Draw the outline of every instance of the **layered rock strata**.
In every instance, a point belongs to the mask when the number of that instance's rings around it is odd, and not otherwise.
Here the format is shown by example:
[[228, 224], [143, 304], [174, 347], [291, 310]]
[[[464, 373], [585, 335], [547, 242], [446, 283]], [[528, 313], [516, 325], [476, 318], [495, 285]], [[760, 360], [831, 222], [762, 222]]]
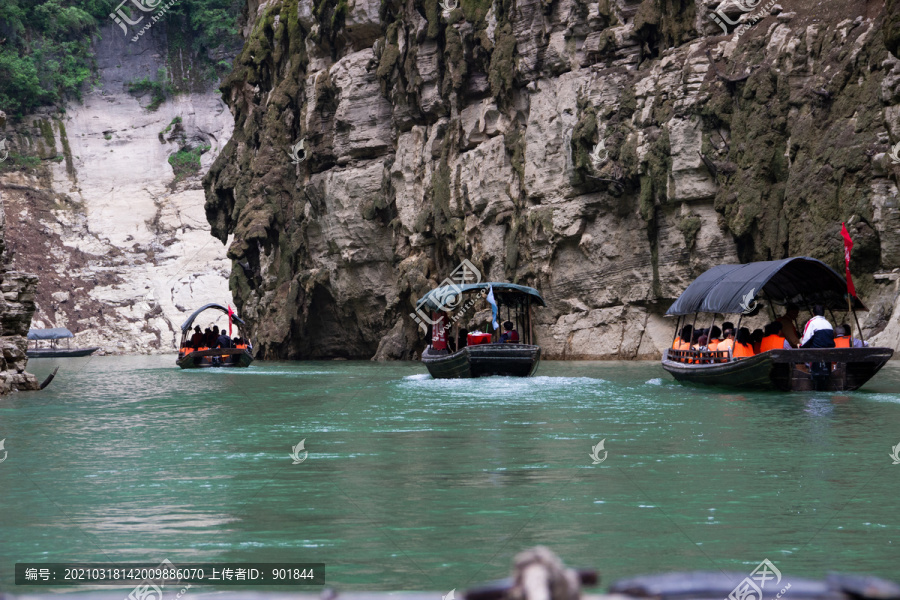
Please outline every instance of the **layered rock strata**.
[[[244, 48], [222, 89], [235, 118], [235, 132], [206, 177], [206, 212], [215, 237], [230, 241], [231, 288], [241, 313], [251, 322], [262, 357], [275, 358], [354, 357], [411, 358], [425, 343], [410, 316], [417, 298], [441, 281], [465, 258], [476, 265], [486, 280], [511, 281], [539, 288], [549, 305], [537, 313], [536, 335], [549, 358], [655, 358], [671, 341], [671, 325], [661, 317], [670, 303], [700, 272], [716, 264], [808, 255], [823, 259], [842, 272], [841, 222], [847, 222], [855, 241], [853, 264], [859, 292], [873, 310], [863, 317], [864, 333], [876, 343], [897, 347], [900, 334], [897, 275], [900, 271], [900, 214], [897, 203], [897, 169], [888, 152], [900, 138], [900, 61], [885, 48], [885, 5], [854, 0], [826, 5], [806, 0], [739, 6], [707, 0], [465, 0], [455, 8], [429, 0], [248, 0]], [[743, 25], [739, 36], [725, 33], [710, 17], [714, 10]]]
[[[0, 193], [0, 396], [14, 391], [39, 389], [39, 385], [34, 375], [25, 371], [27, 364], [27, 336], [35, 309], [35, 291], [38, 279], [35, 275], [14, 270], [9, 267], [6, 240], [6, 225], [3, 209], [3, 197]], [[0, 129], [5, 125], [6, 117], [4, 112], [0, 110]], [[0, 155], [4, 160], [9, 157], [3, 151]]]

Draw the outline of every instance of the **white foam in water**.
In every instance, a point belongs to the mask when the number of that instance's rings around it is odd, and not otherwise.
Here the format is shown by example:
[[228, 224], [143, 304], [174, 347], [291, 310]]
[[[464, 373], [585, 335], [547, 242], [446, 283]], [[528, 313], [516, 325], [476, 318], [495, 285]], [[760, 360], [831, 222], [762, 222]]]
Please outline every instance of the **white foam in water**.
[[412, 381], [418, 381], [432, 379], [431, 375], [426, 373], [427, 374], [418, 374], [407, 376], [402, 379]]
[[649, 385], [662, 385], [662, 379], [660, 378], [656, 378], [646, 381], [645, 383]]

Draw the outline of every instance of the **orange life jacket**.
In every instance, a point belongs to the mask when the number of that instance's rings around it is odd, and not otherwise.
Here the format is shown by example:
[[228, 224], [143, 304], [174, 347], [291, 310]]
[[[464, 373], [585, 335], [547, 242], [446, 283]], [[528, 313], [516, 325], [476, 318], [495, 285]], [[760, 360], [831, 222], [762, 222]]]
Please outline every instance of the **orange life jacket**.
[[726, 351], [730, 349], [733, 349], [734, 345], [734, 339], [724, 339], [720, 340], [716, 348], [717, 351]]
[[850, 336], [840, 336], [834, 338], [835, 346], [837, 348], [851, 348], [851, 340]]
[[754, 352], [751, 344], [738, 343], [734, 343], [734, 348], [732, 356], [735, 358], [739, 358], [750, 357], [754, 356]]
[[765, 336], [763, 339], [760, 346], [760, 352], [765, 352], [771, 350], [779, 350], [784, 348], [785, 338], [778, 334]]
[[692, 347], [689, 341], [679, 341], [676, 348], [678, 350], [690, 350], [693, 348]]
[[680, 342], [681, 344], [681, 339], [680, 337], [676, 337], [672, 344], [672, 349], [678, 349]]
[[708, 342], [708, 343], [707, 347], [709, 351], [715, 351], [719, 349], [717, 347], [720, 342], [721, 341], [717, 339], [713, 339]]

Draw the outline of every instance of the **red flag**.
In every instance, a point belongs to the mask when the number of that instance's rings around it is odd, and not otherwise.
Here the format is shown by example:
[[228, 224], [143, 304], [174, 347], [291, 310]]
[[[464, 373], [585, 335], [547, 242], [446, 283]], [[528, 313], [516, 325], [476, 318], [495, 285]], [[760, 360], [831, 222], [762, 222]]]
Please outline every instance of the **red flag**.
[[852, 296], [856, 296], [855, 287], [852, 280], [850, 268], [850, 259], [853, 243], [845, 224], [843, 222], [841, 234], [844, 239], [845, 257], [845, 263], [846, 277], [848, 293]]
[[229, 333], [229, 337], [231, 337], [232, 333], [232, 316], [234, 313], [229, 304], [228, 307], [228, 321]]

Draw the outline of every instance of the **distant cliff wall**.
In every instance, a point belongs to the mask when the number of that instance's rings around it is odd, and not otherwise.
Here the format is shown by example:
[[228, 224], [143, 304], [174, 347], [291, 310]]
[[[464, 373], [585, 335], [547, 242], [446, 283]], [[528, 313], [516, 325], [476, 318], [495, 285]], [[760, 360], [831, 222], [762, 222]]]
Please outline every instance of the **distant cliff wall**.
[[[262, 356], [273, 358], [349, 357], [410, 358], [424, 343], [410, 315], [416, 299], [468, 258], [488, 278], [538, 287], [550, 305], [537, 313], [537, 337], [550, 358], [655, 358], [671, 339], [671, 324], [660, 315], [694, 277], [715, 264], [810, 254], [842, 271], [841, 222], [847, 222], [856, 243], [852, 264], [860, 293], [872, 310], [863, 316], [865, 334], [881, 345], [900, 346], [900, 212], [897, 199], [898, 166], [888, 155], [900, 138], [900, 61], [885, 48], [895, 14], [878, 1], [823, 3], [808, 0], [720, 5], [717, 0], [465, 0], [449, 11], [433, 0], [248, 0], [244, 48], [221, 89], [235, 116], [235, 132], [205, 178], [207, 218], [232, 259], [230, 286], [242, 315], [250, 321]], [[726, 35], [710, 16], [717, 8], [729, 21], [745, 23], [742, 36]], [[302, 139], [306, 158], [295, 165], [288, 153]]]
[[[2, 192], [0, 195], [0, 396], [18, 390], [35, 390], [40, 388], [35, 376], [25, 371], [27, 363], [27, 335], [35, 309], [34, 298], [37, 281], [37, 276], [9, 269], [6, 241], [6, 225], [4, 217]], [[6, 114], [0, 110], [0, 129], [6, 124]], [[7, 151], [0, 152], [0, 158], [6, 159]]]
[[9, 244], [16, 267], [38, 273], [36, 327], [67, 327], [75, 333], [78, 346], [100, 346], [106, 353], [154, 353], [175, 351], [180, 338], [180, 326], [188, 314], [207, 302], [232, 302], [227, 282], [231, 266], [221, 243], [210, 236], [200, 179], [230, 136], [234, 120], [215, 88], [217, 74], [208, 70], [211, 60], [231, 60], [227, 52], [200, 62], [183, 39], [185, 32], [168, 30], [166, 22], [158, 22], [133, 44], [111, 20], [93, 43], [98, 77], [82, 99], [57, 110], [49, 108], [7, 125], [1, 133], [9, 139], [11, 158], [0, 166], [0, 190], [5, 192]]

